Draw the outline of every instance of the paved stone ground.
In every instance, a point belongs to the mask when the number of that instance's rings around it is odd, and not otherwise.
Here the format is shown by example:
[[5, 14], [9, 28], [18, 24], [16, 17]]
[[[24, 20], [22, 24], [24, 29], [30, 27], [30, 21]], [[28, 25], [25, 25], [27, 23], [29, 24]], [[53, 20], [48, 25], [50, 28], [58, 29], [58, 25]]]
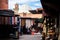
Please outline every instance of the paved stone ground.
[[[13, 38], [7, 39], [0, 39], [1, 40], [41, 40], [42, 39], [41, 34], [37, 35], [25, 35], [19, 36], [19, 39], [11, 39]], [[59, 40], [60, 40], [60, 34], [58, 39]]]
[[42, 39], [41, 34], [37, 34], [33, 35], [25, 35], [19, 36], [19, 39], [11, 39], [13, 38], [7, 39], [0, 39], [1, 40], [41, 40]]
[[[18, 38], [20, 39], [11, 39], [13, 38], [7, 39], [0, 39], [1, 40], [41, 40], [41, 35], [23, 35]], [[60, 40], [60, 34], [58, 39], [59, 40]]]
[[41, 35], [24, 35], [19, 37], [21, 38], [18, 40], [41, 40], [42, 39]]

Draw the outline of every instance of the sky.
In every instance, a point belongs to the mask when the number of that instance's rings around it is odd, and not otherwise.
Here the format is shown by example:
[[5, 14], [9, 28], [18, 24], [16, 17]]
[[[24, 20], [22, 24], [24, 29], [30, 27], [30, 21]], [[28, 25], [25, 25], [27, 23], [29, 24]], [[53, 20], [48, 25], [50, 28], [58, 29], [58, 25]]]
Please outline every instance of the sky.
[[13, 10], [15, 4], [17, 3], [19, 5], [19, 9], [20, 11], [24, 9], [25, 10], [29, 9], [34, 10], [38, 8], [42, 8], [42, 6], [40, 0], [8, 0], [8, 8]]
[[14, 4], [18, 3], [20, 5], [18, 6], [26, 5], [30, 7], [32, 8], [30, 9], [34, 9], [33, 10], [37, 8], [42, 8], [40, 0], [8, 0], [9, 4], [9, 9], [13, 9], [14, 8]]

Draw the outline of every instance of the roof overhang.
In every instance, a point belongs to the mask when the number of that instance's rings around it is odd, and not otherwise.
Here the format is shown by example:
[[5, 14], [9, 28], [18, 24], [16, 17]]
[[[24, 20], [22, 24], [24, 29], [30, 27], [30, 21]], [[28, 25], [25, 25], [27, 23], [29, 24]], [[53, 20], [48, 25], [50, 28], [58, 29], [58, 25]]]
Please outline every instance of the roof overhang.
[[41, 14], [30, 14], [32, 13], [29, 14], [25, 13], [27, 14], [21, 13], [19, 14], [21, 18], [43, 18], [43, 15]]
[[42, 5], [44, 10], [48, 15], [57, 16], [60, 12], [60, 5], [58, 4], [60, 4], [59, 0], [41, 0]]

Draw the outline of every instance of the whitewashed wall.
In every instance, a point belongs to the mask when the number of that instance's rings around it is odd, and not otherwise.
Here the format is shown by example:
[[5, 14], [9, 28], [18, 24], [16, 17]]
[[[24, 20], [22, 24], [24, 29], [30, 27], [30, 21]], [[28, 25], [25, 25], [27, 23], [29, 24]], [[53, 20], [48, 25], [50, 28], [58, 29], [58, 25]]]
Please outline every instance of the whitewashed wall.
[[32, 24], [33, 26], [33, 20], [27, 19], [26, 20], [26, 29], [27, 27], [30, 28], [31, 26]]

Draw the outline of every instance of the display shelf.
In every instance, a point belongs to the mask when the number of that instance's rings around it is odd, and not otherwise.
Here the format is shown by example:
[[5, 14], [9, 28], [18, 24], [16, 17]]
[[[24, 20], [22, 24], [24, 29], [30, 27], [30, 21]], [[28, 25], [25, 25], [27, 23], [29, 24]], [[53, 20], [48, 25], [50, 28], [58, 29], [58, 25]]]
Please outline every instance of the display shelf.
[[43, 22], [45, 26], [46, 24], [45, 30], [46, 28], [46, 36], [48, 31], [51, 27], [54, 27], [55, 20], [53, 20], [55, 19], [49, 16], [45, 16], [44, 18], [44, 22]]
[[[15, 15], [14, 12], [15, 11], [9, 10], [0, 10], [0, 38], [3, 37], [7, 37], [5, 36], [9, 37], [9, 34], [12, 33], [15, 35], [17, 34], [15, 34], [17, 30], [18, 33], [19, 22], [18, 24], [19, 19], [19, 15]], [[17, 28], [14, 28], [15, 27]]]

